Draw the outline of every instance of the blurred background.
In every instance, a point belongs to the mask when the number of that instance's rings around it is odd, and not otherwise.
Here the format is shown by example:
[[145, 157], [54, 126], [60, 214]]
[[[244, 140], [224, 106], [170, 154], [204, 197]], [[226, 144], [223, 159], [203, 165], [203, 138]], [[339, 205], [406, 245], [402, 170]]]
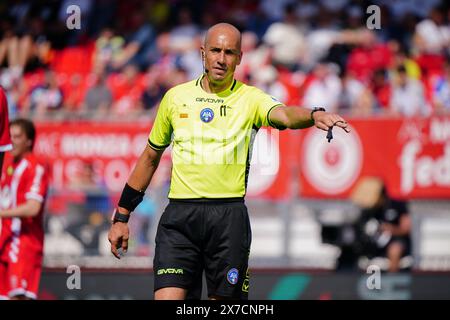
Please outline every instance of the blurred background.
[[[332, 143], [325, 141], [326, 133], [315, 129], [279, 132], [268, 128], [260, 131], [253, 154], [247, 198], [253, 233], [250, 261], [252, 280], [251, 299], [450, 299], [450, 4], [443, 0], [319, 0], [166, 1], [108, 0], [3, 0], [0, 4], [0, 85], [6, 90], [11, 118], [26, 117], [36, 122], [38, 133], [35, 150], [51, 167], [52, 182], [45, 215], [45, 254], [40, 299], [147, 299], [152, 297], [152, 262], [156, 226], [167, 201], [171, 167], [170, 151], [166, 152], [143, 201], [133, 214], [130, 224], [131, 240], [127, 257], [119, 261], [111, 256], [107, 239], [110, 216], [131, 169], [146, 143], [161, 97], [170, 87], [197, 77], [203, 72], [199, 49], [206, 29], [218, 22], [231, 22], [243, 32], [243, 60], [236, 72], [236, 78], [266, 91], [287, 105], [322, 106], [345, 117], [353, 130], [349, 136], [335, 129]], [[79, 290], [68, 290], [66, 268], [71, 265], [81, 266], [83, 287]], [[382, 270], [381, 290], [371, 290], [365, 285], [372, 265]], [[73, 4], [79, 7], [80, 29], [68, 29], [73, 12], [66, 9]]]

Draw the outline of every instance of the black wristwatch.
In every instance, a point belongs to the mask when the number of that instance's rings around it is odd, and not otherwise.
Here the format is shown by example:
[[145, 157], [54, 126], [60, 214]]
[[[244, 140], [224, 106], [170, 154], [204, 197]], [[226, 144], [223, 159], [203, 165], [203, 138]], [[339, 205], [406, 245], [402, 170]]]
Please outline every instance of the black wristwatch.
[[310, 115], [312, 121], [315, 122], [314, 117], [313, 119], [313, 114], [318, 111], [324, 111], [325, 113], [326, 109], [322, 107], [314, 107], [311, 112]]
[[127, 223], [130, 217], [130, 214], [122, 214], [117, 211], [117, 209], [115, 209], [113, 213], [112, 222], [112, 223], [119, 222]]

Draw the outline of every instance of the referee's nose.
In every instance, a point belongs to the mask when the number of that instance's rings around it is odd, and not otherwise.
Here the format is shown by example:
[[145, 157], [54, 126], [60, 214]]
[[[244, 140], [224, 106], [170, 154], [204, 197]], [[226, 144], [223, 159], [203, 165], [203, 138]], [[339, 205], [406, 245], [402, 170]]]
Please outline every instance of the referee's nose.
[[222, 50], [219, 55], [218, 60], [219, 64], [222, 66], [224, 66], [226, 63], [225, 54], [226, 53]]

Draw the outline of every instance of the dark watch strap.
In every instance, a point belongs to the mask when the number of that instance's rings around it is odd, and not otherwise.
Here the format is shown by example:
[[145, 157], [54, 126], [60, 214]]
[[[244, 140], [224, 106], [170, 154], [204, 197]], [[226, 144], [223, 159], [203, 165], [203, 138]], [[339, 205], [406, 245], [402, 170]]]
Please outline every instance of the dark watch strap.
[[318, 111], [324, 111], [325, 113], [326, 109], [322, 107], [314, 107], [311, 112], [310, 115], [312, 121], [314, 122], [313, 114]]
[[130, 215], [131, 214], [122, 214], [117, 211], [117, 209], [115, 209], [113, 216], [112, 223], [119, 222], [127, 223], [129, 221]]

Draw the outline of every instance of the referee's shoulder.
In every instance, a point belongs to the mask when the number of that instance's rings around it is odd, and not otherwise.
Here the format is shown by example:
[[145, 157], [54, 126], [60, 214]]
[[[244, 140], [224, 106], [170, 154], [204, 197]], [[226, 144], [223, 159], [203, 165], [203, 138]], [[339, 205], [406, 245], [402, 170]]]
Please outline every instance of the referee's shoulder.
[[254, 95], [264, 93], [264, 91], [259, 88], [255, 86], [244, 83], [239, 81], [239, 87], [238, 85], [239, 90], [241, 93], [250, 94]]
[[166, 94], [174, 95], [178, 93], [184, 93], [188, 90], [192, 90], [192, 88], [196, 86], [195, 85], [196, 80], [192, 80], [174, 86], [167, 90]]

